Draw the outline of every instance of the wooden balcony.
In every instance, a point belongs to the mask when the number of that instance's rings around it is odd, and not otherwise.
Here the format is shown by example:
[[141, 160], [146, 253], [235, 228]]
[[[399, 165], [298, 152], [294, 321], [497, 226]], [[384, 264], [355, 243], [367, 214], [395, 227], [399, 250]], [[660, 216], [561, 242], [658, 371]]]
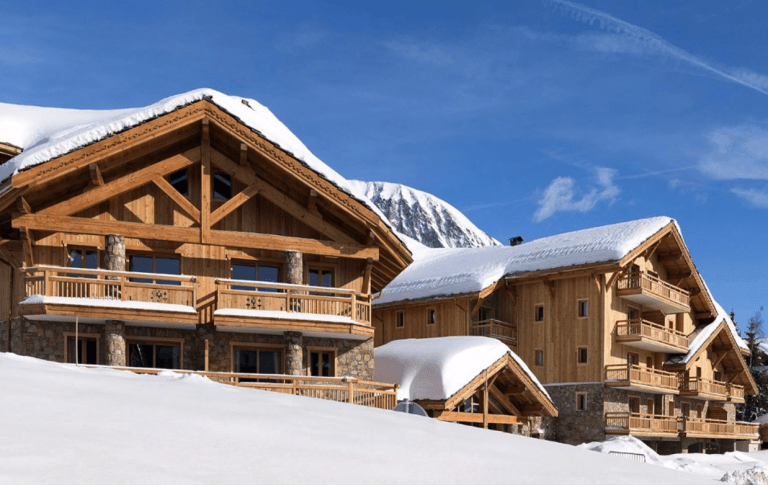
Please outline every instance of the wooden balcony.
[[744, 386], [739, 385], [735, 384], [727, 384], [727, 390], [728, 400], [732, 402], [739, 403], [745, 403], [745, 390]]
[[759, 424], [755, 423], [751, 423], [710, 419], [702, 418], [687, 417], [681, 418], [680, 431], [680, 436], [690, 438], [721, 438], [750, 440], [759, 438]]
[[678, 418], [672, 416], [654, 415], [634, 413], [606, 413], [605, 418], [605, 433], [612, 435], [629, 435], [645, 437], [669, 437], [676, 438], [678, 435]]
[[679, 394], [680, 378], [678, 374], [659, 370], [645, 368], [632, 364], [619, 364], [617, 365], [609, 365], [605, 367], [606, 373], [605, 386], [661, 394]]
[[214, 313], [214, 323], [220, 327], [228, 327], [233, 330], [250, 330], [268, 333], [273, 332], [298, 331], [320, 336], [333, 336], [350, 335], [364, 339], [372, 336], [370, 295], [360, 295], [351, 289], [332, 288], [228, 279], [217, 279], [217, 308]]
[[[724, 382], [696, 377], [681, 378], [680, 389], [680, 396], [689, 397], [699, 399], [724, 401], [729, 399], [729, 385]], [[734, 390], [741, 386], [732, 385]], [[742, 389], [742, 401], [743, 399], [743, 387]]]
[[622, 297], [638, 304], [661, 311], [666, 314], [673, 313], [682, 313], [690, 310], [689, 293], [685, 290], [670, 284], [644, 272], [638, 272], [619, 279], [617, 283], [617, 294]]
[[[396, 404], [397, 385], [393, 384], [368, 381], [347, 377], [333, 377], [299, 376], [279, 374], [259, 374], [181, 370], [171, 370], [176, 373], [201, 375], [219, 383], [268, 391], [303, 396], [388, 410], [392, 410]], [[123, 370], [143, 374], [158, 374], [169, 369], [125, 367], [108, 366], [113, 370]], [[106, 366], [86, 366], [90, 367], [108, 367]]]
[[516, 324], [509, 323], [493, 319], [490, 319], [471, 323], [470, 330], [471, 335], [476, 336], [483, 336], [495, 338], [506, 344], [513, 350], [517, 348], [517, 328]]
[[616, 322], [616, 341], [626, 345], [655, 352], [678, 353], [684, 353], [688, 351], [689, 341], [688, 337], [682, 333], [658, 324], [644, 320], [638, 319], [620, 320]]
[[184, 325], [194, 325], [198, 323], [198, 314], [196, 310], [195, 277], [187, 276], [86, 269], [40, 265], [21, 269], [25, 274], [25, 287], [26, 299], [19, 304], [19, 313], [31, 319], [74, 321], [76, 317], [82, 322], [97, 323], [112, 319], [130, 322], [155, 323], [169, 323]]

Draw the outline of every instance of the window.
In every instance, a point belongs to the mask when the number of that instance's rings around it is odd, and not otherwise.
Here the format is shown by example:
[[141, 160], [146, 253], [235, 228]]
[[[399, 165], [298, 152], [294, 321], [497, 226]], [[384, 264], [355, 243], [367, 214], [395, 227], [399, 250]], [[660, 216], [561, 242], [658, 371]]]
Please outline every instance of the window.
[[587, 364], [588, 358], [588, 351], [587, 347], [580, 347], [579, 346], [577, 354], [578, 352], [577, 363], [580, 364]]
[[697, 404], [697, 417], [699, 418], [703, 418], [703, 408], [702, 404]]
[[633, 353], [628, 353], [627, 356], [627, 360], [628, 364], [634, 365], [638, 365], [639, 361], [639, 354]]
[[648, 398], [646, 404], [646, 414], [650, 415], [654, 414], [655, 403], [654, 399], [650, 398]]
[[538, 322], [542, 322], [544, 319], [544, 306], [542, 305], [536, 305], [534, 308], [534, 321]]
[[399, 328], [403, 328], [404, 326], [404, 314], [401, 310], [396, 313], [396, 327]]
[[493, 310], [489, 308], [483, 307], [481, 307], [478, 312], [478, 321], [485, 321], [489, 320], [493, 318]]
[[628, 310], [628, 319], [631, 320], [636, 320], [640, 318], [640, 314], [639, 310], [630, 307]]
[[98, 269], [98, 252], [94, 249], [70, 249], [69, 254], [69, 266], [73, 268], [94, 269]]
[[181, 369], [181, 342], [128, 342], [128, 360], [130, 368], [131, 367], [170, 369]]
[[168, 179], [171, 186], [175, 189], [182, 195], [189, 198], [189, 190], [188, 169], [183, 169], [178, 171], [171, 174]]
[[98, 351], [97, 336], [87, 336], [75, 338], [75, 336], [67, 336], [66, 341], [66, 346], [67, 354], [66, 361], [69, 363], [74, 363], [77, 355], [77, 364], [98, 365]]
[[234, 347], [234, 372], [239, 373], [282, 374], [282, 350], [275, 348], [240, 348]]
[[713, 376], [713, 380], [716, 381], [722, 381], [722, 376], [720, 372], [718, 371], [714, 371]]
[[[259, 281], [273, 283], [279, 283], [280, 270], [280, 266], [274, 264], [244, 263], [232, 263], [232, 279], [248, 281]], [[274, 288], [256, 288], [252, 286], [239, 286], [233, 285], [232, 288], [236, 290], [251, 291], [258, 289], [258, 291], [269, 291], [274, 292], [278, 290]]]
[[649, 369], [653, 369], [654, 367], [654, 359], [652, 356], [648, 356], [646, 359], [646, 365]]
[[588, 315], [588, 300], [578, 300], [578, 317], [581, 318], [586, 318]]
[[428, 309], [427, 310], [427, 324], [435, 324], [436, 320], [436, 311], [434, 308], [430, 308]]
[[315, 351], [309, 350], [309, 375], [313, 376], [330, 377], [335, 377], [335, 350], [319, 350]]
[[689, 417], [690, 415], [690, 404], [688, 403], [682, 403], [682, 416], [685, 417]]
[[[166, 257], [147, 255], [129, 255], [129, 272], [150, 273], [172, 275], [181, 275], [180, 258], [172, 256]], [[180, 281], [170, 281], [159, 278], [147, 279], [149, 278], [131, 278], [132, 282], [145, 283], [162, 282], [163, 284], [180, 285]]]
[[329, 269], [322, 269], [310, 268], [308, 272], [308, 284], [311, 286], [317, 286], [329, 288], [333, 288], [333, 270]]
[[226, 201], [232, 199], [232, 180], [230, 175], [223, 172], [215, 172], [213, 176], [213, 200]]
[[544, 355], [543, 350], [535, 350], [535, 365], [538, 367], [542, 367], [544, 364]]
[[586, 411], [587, 409], [587, 394], [585, 393], [577, 393], [576, 396], [576, 410], [581, 411]]
[[640, 412], [640, 399], [639, 397], [635, 397], [633, 396], [628, 398], [629, 412], [632, 413], [636, 413], [636, 414]]

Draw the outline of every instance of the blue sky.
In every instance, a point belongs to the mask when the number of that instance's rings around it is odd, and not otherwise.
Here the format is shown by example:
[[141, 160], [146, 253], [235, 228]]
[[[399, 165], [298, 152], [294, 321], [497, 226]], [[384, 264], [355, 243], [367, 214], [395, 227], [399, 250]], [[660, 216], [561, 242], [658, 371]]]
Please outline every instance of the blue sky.
[[741, 325], [768, 301], [766, 233], [768, 218], [768, 97], [768, 3], [755, 1], [620, 1], [412, 2], [155, 2], [15, 2], [3, 6], [3, 27], [0, 31], [0, 101], [12, 103], [79, 108], [110, 108], [142, 106], [174, 94], [205, 86], [258, 100], [271, 109], [314, 153], [348, 178], [398, 182], [435, 194], [459, 208], [480, 227], [502, 241], [519, 234], [527, 240], [571, 230], [656, 215], [676, 217], [697, 266], [722, 306], [734, 310]]

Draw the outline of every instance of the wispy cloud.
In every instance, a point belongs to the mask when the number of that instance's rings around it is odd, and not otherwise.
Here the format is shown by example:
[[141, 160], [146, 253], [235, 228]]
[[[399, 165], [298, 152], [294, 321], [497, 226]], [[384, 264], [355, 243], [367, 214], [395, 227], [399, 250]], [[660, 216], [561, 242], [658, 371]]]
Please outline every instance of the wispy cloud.
[[570, 177], [559, 177], [553, 180], [545, 191], [538, 208], [534, 215], [534, 222], [540, 222], [559, 212], [589, 212], [601, 201], [613, 202], [620, 193], [620, 188], [613, 182], [618, 171], [608, 168], [600, 167], [596, 169], [597, 186], [593, 188], [583, 195], [577, 195], [576, 181]]
[[737, 83], [764, 94], [768, 94], [768, 77], [746, 69], [720, 67], [668, 42], [653, 32], [615, 17], [607, 13], [577, 3], [564, 0], [548, 0], [550, 4], [554, 5], [577, 21], [590, 25], [619, 36], [591, 36], [581, 37], [580, 41], [584, 45], [603, 52], [644, 53], [653, 53], [670, 57], [686, 63], [694, 67], [702, 69], [724, 79]]
[[384, 46], [401, 56], [411, 58], [418, 61], [438, 66], [449, 65], [454, 63], [454, 57], [445, 47], [436, 43], [399, 39], [385, 42]]
[[735, 188], [731, 190], [731, 192], [752, 205], [758, 208], [764, 209], [768, 209], [768, 190], [747, 189]]
[[709, 144], [709, 149], [700, 159], [698, 167], [703, 173], [715, 179], [722, 180], [748, 179], [755, 180], [768, 180], [768, 128], [753, 124], [745, 124], [732, 127], [724, 127], [713, 130], [706, 137]]

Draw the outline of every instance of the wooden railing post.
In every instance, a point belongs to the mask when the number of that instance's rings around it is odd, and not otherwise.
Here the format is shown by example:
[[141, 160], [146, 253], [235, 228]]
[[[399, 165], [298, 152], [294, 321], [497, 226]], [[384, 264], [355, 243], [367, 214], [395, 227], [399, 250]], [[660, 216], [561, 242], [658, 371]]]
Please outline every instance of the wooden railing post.
[[348, 383], [348, 401], [350, 404], [354, 404], [354, 380], [349, 378]]
[[56, 296], [51, 294], [51, 289], [50, 285], [49, 272], [46, 268], [43, 271], [43, 294], [46, 296]]

